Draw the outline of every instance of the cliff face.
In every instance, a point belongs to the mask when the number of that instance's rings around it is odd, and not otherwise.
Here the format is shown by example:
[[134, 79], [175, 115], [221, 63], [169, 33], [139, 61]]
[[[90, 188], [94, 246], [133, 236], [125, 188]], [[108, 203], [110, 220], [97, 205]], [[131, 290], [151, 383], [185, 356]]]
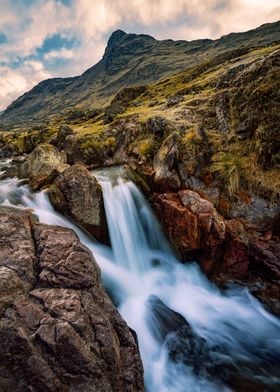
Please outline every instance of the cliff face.
[[100, 62], [95, 65], [80, 76], [65, 79], [59, 78], [43, 81], [12, 103], [1, 116], [1, 123], [5, 126], [18, 125], [22, 126], [32, 122], [42, 122], [72, 107], [86, 108], [101, 107], [107, 104], [112, 96], [123, 86], [145, 84], [158, 80], [163, 77], [193, 66], [200, 64], [226, 52], [240, 48], [244, 51], [258, 47], [266, 46], [279, 41], [280, 23], [278, 22], [261, 26], [257, 29], [244, 33], [231, 34], [214, 41], [205, 39], [188, 42], [167, 40], [159, 41], [148, 35], [127, 34], [119, 30], [113, 33], [109, 40], [103, 57]]

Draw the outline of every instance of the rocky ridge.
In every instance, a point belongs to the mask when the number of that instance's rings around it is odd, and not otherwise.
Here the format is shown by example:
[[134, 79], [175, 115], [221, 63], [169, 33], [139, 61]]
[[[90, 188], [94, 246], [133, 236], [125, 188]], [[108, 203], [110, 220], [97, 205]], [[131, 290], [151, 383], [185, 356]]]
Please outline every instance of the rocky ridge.
[[217, 62], [223, 62], [225, 57], [229, 60], [234, 55], [234, 51], [238, 49], [240, 53], [246, 53], [253, 47], [262, 47], [279, 42], [280, 22], [275, 22], [244, 33], [235, 33], [224, 36], [217, 40], [204, 39], [192, 41], [175, 41], [169, 40], [159, 41], [150, 36], [142, 34], [128, 34], [120, 30], [113, 33], [108, 42], [103, 58], [95, 65], [79, 76], [70, 78], [58, 78], [45, 80], [13, 102], [0, 117], [0, 123], [7, 127], [15, 125], [22, 128], [28, 123], [37, 124], [72, 108], [85, 109], [91, 109], [107, 106], [111, 99], [122, 87], [147, 84], [157, 80], [163, 77], [200, 64], [213, 59]]

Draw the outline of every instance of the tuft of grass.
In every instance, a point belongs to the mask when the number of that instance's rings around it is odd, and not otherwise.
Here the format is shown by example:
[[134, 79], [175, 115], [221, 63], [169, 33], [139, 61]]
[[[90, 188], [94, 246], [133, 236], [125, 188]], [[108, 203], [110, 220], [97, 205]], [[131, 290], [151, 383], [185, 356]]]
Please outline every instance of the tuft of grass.
[[151, 158], [154, 153], [156, 149], [156, 144], [153, 135], [142, 135], [132, 143], [130, 147], [131, 151], [138, 155], [142, 158]]
[[213, 159], [213, 163], [210, 169], [212, 172], [218, 174], [224, 183], [230, 195], [240, 190], [240, 181], [244, 168], [246, 161], [243, 157], [229, 153], [220, 153]]

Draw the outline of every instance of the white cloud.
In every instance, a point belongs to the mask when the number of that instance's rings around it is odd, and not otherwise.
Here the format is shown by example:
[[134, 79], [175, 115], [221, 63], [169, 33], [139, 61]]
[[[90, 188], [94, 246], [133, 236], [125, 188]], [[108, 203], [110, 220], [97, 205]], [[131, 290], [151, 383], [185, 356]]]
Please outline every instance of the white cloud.
[[[13, 0], [0, 0], [1, 4], [0, 23], [0, 31], [4, 32], [8, 38], [8, 42], [0, 46], [0, 60], [6, 65], [0, 66], [0, 110], [22, 93], [44, 78], [55, 76], [67, 76], [79, 74], [92, 65], [101, 57], [106, 43], [105, 38], [114, 30], [120, 28], [133, 32], [136, 28], [144, 33], [148, 31], [158, 39], [172, 38], [177, 39], [217, 38], [232, 31], [244, 31], [264, 23], [274, 21], [280, 18], [279, 0], [132, 0], [73, 0], [70, 7], [54, 0], [38, 0], [28, 7], [24, 7], [24, 3], [18, 8]], [[79, 42], [77, 47], [69, 49], [64, 48], [51, 50], [35, 62], [28, 57], [36, 55], [36, 49], [42, 46], [45, 39], [58, 33], [65, 37], [76, 37]], [[19, 58], [27, 58], [16, 70], [7, 68], [7, 64]], [[48, 63], [54, 63], [58, 59], [68, 60], [52, 69]]]
[[27, 61], [21, 68], [15, 70], [10, 68], [6, 66], [0, 68], [0, 110], [2, 110], [6, 107], [5, 102], [11, 102], [17, 98], [21, 94], [25, 91], [31, 88], [42, 80], [52, 77], [43, 67], [42, 63], [35, 61]]
[[45, 54], [44, 57], [45, 60], [60, 59], [71, 59], [75, 57], [75, 50], [63, 48], [59, 50], [53, 50]]

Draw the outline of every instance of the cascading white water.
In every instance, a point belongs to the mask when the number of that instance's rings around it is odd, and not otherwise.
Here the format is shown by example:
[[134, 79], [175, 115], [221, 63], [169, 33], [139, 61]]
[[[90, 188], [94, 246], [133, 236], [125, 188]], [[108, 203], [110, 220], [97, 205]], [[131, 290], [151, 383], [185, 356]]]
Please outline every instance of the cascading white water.
[[[184, 355], [179, 353], [183, 360], [173, 360], [170, 354], [170, 341], [161, 335], [162, 328], [168, 328], [174, 313], [168, 313], [170, 309], [182, 315], [189, 323], [195, 334], [204, 338], [208, 346], [214, 353], [210, 360], [223, 364], [242, 364], [244, 371], [257, 381], [269, 382], [268, 391], [276, 391], [279, 386], [279, 379], [276, 372], [271, 374], [268, 364], [277, 362], [280, 357], [280, 322], [266, 311], [259, 302], [250, 295], [247, 289], [235, 287], [223, 293], [206, 279], [195, 263], [184, 265], [178, 262], [143, 196], [133, 183], [116, 177], [116, 172], [111, 170], [94, 173], [103, 188], [106, 214], [110, 233], [112, 248], [96, 244], [71, 222], [53, 210], [44, 192], [32, 194], [26, 186], [18, 187], [18, 181], [13, 179], [0, 182], [0, 202], [16, 205], [20, 208], [32, 208], [42, 222], [69, 227], [75, 230], [82, 240], [92, 251], [102, 270], [104, 283], [110, 294], [117, 304], [120, 312], [131, 328], [137, 332], [141, 354], [144, 363], [146, 388], [149, 392], [230, 391], [217, 376], [211, 377], [207, 373], [197, 372], [192, 364], [184, 361]], [[162, 319], [156, 316], [158, 304], [151, 306], [155, 298], [164, 304], [160, 312]], [[184, 341], [180, 347], [184, 350]]]

